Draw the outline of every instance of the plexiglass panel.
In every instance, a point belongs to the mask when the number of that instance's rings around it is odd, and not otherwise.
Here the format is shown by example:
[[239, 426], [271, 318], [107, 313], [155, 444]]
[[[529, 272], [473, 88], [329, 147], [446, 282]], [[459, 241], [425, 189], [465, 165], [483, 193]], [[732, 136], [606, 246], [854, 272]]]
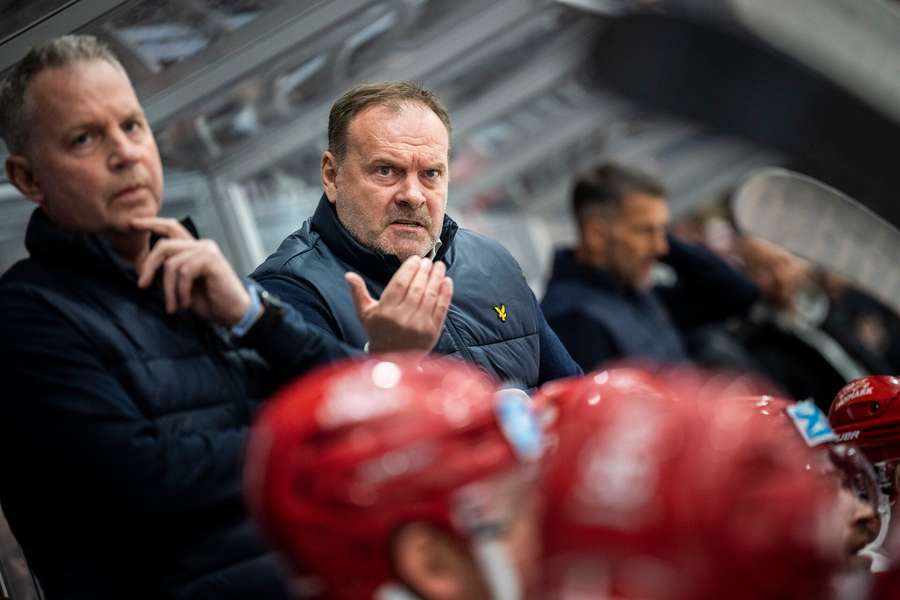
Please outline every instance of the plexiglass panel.
[[189, 2], [145, 0], [114, 16], [102, 25], [105, 32], [133, 51], [147, 68], [153, 72], [159, 72], [198, 53], [256, 18], [275, 2], [263, 0], [204, 0], [200, 2]]
[[549, 8], [539, 13], [522, 27], [508, 32], [487, 47], [477, 49], [478, 58], [452, 74], [449, 78], [436, 80], [432, 85], [442, 99], [451, 109], [476, 100], [519, 69], [527, 67], [534, 68], [533, 56], [556, 39], [561, 32], [578, 18], [571, 12], [556, 8]]
[[[567, 122], [588, 110], [594, 100], [576, 81], [570, 81], [527, 100], [495, 119], [481, 125], [457, 140], [453, 165], [454, 183], [461, 185], [476, 181], [496, 164], [508, 163], [509, 157], [541, 140]], [[605, 139], [589, 129], [584, 132], [585, 138], [566, 147], [563, 151], [549, 154], [535, 167], [528, 167], [523, 172], [524, 191], [530, 196], [540, 192], [540, 187], [550, 185], [561, 176], [571, 173], [574, 164], [572, 155], [584, 157], [594, 156], [602, 147]], [[514, 204], [508, 195], [489, 191], [480, 193], [474, 198], [459, 198], [461, 205], [475, 209], [500, 208], [513, 208], [527, 202], [527, 196]], [[601, 121], [597, 121], [598, 128], [605, 124]]]
[[264, 249], [268, 253], [273, 251], [287, 235], [299, 228], [303, 221], [312, 215], [322, 194], [322, 190], [319, 167], [322, 151], [319, 147], [311, 147], [298, 152], [293, 156], [252, 177], [245, 179], [240, 183], [250, 204]]
[[0, 0], [0, 38], [0, 42], [26, 28], [31, 26], [60, 9], [71, 3], [71, 0]]

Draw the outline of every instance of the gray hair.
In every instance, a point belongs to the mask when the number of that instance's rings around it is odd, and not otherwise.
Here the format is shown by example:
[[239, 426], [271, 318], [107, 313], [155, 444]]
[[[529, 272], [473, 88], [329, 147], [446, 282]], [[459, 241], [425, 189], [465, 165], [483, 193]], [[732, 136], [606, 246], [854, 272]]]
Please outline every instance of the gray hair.
[[30, 116], [26, 102], [26, 93], [31, 82], [40, 73], [49, 68], [63, 68], [80, 61], [105, 60], [125, 73], [124, 68], [108, 46], [92, 35], [65, 35], [50, 40], [34, 47], [19, 61], [0, 85], [0, 137], [5, 141], [10, 153], [19, 153], [23, 151], [28, 141], [28, 133], [30, 129], [28, 122]]

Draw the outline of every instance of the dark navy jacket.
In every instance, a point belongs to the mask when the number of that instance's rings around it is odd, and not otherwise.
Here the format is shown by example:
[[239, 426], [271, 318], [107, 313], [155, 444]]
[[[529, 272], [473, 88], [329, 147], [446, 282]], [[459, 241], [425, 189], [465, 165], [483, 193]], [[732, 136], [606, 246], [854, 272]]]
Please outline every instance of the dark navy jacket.
[[50, 223], [39, 209], [33, 214], [25, 240], [31, 257], [14, 265], [0, 280], [0, 312], [4, 328], [0, 344], [0, 379], [5, 387], [0, 402], [0, 499], [9, 521], [49, 599], [287, 599], [282, 571], [276, 558], [268, 552], [245, 517], [240, 476], [247, 427], [262, 399], [278, 384], [312, 366], [359, 353], [309, 326], [291, 309], [272, 331], [251, 330], [242, 343], [255, 350], [237, 347], [224, 333], [185, 311], [168, 316], [160, 288], [138, 289], [135, 273], [97, 236], [65, 232]]
[[664, 259], [678, 274], [678, 282], [673, 286], [656, 286], [648, 290], [636, 290], [621, 284], [605, 271], [576, 261], [573, 250], [561, 250], [556, 253], [552, 274], [541, 304], [547, 319], [575, 360], [587, 371], [610, 360], [623, 358], [646, 360], [658, 363], [682, 362], [688, 358], [683, 335], [704, 325], [746, 313], [759, 297], [758, 289], [753, 282], [707, 250], [669, 237], [669, 253]]
[[[445, 217], [441, 237], [442, 244], [434, 260], [445, 261], [448, 276], [454, 280], [454, 294], [443, 331], [434, 351], [439, 354], [458, 356], [477, 365], [501, 381], [515, 383], [531, 389], [548, 380], [576, 374], [580, 371], [545, 321], [535, 298], [514, 258], [501, 246], [488, 238], [458, 227], [449, 217]], [[330, 331], [340, 340], [362, 349], [368, 340], [358, 319], [344, 273], [354, 270], [363, 277], [372, 296], [377, 298], [401, 264], [396, 257], [377, 253], [362, 246], [350, 235], [339, 221], [333, 205], [323, 196], [313, 216], [285, 240], [281, 245], [251, 276], [262, 285], [300, 311], [306, 320]], [[498, 311], [502, 311], [507, 318], [501, 319]]]

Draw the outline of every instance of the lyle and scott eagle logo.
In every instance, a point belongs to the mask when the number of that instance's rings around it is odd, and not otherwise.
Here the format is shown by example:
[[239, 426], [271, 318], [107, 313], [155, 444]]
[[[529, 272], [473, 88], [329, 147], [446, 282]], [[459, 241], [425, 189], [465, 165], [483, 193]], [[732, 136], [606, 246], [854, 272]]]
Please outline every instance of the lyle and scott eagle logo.
[[501, 304], [498, 306], [493, 306], [493, 308], [501, 322], [507, 322], [508, 316], [505, 304]]

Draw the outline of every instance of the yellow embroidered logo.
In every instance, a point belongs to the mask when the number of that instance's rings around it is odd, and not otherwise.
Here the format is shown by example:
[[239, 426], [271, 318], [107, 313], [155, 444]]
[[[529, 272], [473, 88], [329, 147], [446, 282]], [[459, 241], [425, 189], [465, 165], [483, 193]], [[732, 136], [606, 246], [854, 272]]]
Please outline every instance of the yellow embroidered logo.
[[506, 322], [508, 317], [506, 309], [505, 304], [501, 304], [501, 305], [493, 307], [498, 317], [502, 322]]

